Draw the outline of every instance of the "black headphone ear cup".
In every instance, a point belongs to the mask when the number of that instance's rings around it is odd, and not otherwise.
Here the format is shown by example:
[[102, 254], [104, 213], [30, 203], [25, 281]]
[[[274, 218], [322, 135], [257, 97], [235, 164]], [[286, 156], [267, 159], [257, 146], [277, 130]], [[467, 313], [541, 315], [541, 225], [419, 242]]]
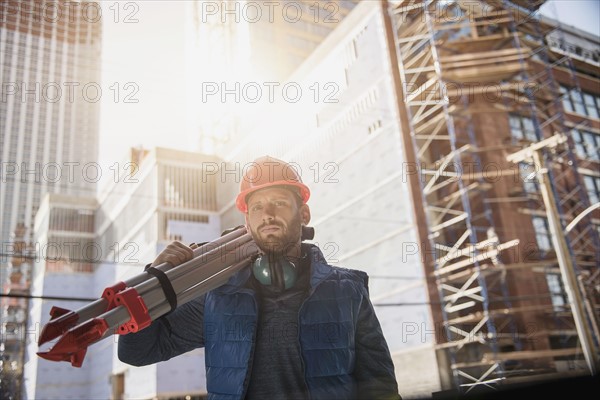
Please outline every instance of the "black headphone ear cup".
[[296, 282], [298, 273], [295, 265], [287, 259], [281, 259], [275, 260], [270, 264], [268, 256], [260, 256], [252, 263], [252, 269], [254, 277], [263, 285], [277, 285], [277, 282], [273, 282], [273, 273], [272, 268], [279, 268], [282, 276], [283, 276], [283, 282], [279, 284], [281, 289], [288, 289], [294, 286]]
[[268, 257], [259, 256], [253, 263], [252, 267], [254, 276], [261, 284], [266, 285], [271, 285], [271, 273], [268, 261]]
[[298, 274], [297, 270], [296, 265], [288, 260], [284, 260], [282, 264], [284, 283], [285, 289], [288, 289], [294, 286], [297, 280]]
[[283, 266], [279, 258], [271, 257], [269, 259], [269, 265], [271, 276], [271, 285], [274, 286], [280, 290], [284, 289], [285, 287], [284, 277]]

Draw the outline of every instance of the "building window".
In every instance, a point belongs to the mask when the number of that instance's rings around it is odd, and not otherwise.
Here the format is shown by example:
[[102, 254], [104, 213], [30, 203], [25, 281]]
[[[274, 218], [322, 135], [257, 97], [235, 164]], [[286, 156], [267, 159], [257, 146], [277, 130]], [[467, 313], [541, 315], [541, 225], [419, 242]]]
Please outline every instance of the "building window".
[[552, 248], [552, 243], [551, 236], [547, 220], [546, 218], [538, 216], [533, 216], [532, 220], [536, 236], [536, 239], [539, 250], [544, 251], [550, 251]]
[[564, 86], [560, 86], [560, 90], [562, 95], [562, 102], [566, 111], [573, 112], [593, 118], [600, 119], [600, 96], [586, 92], [580, 91], [575, 88], [568, 88]]
[[584, 183], [588, 196], [591, 205], [600, 202], [600, 177], [587, 175], [582, 175], [583, 177]]
[[583, 159], [589, 159], [595, 161], [600, 161], [600, 135], [588, 131], [575, 129], [572, 132], [576, 152], [579, 157]]
[[533, 121], [531, 118], [522, 116], [517, 114], [509, 114], [509, 121], [511, 132], [512, 137], [517, 140], [525, 140], [535, 142], [538, 140], [536, 135]]
[[589, 93], [583, 92], [583, 96], [586, 113], [586, 115], [596, 119], [600, 119], [600, 96], [595, 96]]
[[533, 194], [539, 192], [539, 189], [535, 167], [531, 164], [523, 162], [519, 163], [519, 170], [521, 179], [523, 183], [523, 188], [525, 193], [529, 194]]
[[556, 311], [561, 310], [568, 304], [568, 300], [565, 292], [561, 277], [559, 274], [551, 273], [547, 273], [546, 278], [551, 298], [552, 303]]

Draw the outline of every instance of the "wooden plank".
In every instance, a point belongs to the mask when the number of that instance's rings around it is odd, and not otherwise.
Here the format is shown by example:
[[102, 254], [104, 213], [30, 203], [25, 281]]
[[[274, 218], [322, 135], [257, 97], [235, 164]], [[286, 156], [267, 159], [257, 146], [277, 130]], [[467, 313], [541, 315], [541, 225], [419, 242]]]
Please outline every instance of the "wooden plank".
[[507, 24], [511, 22], [511, 18], [496, 18], [497, 23], [494, 23], [494, 20], [490, 21], [488, 20], [472, 21], [472, 20], [460, 22], [456, 22], [453, 24], [438, 24], [434, 25], [434, 29], [439, 32], [447, 31], [452, 30], [459, 30], [466, 27], [468, 28], [472, 28], [472, 35], [477, 33], [475, 32], [477, 27], [493, 25], [499, 25], [503, 23]]
[[497, 363], [493, 361], [489, 361], [485, 361], [471, 362], [467, 362], [451, 364], [451, 367], [457, 369], [471, 368], [475, 367], [488, 366], [496, 364]]
[[[439, 283], [451, 283], [449, 282], [458, 283], [465, 282], [468, 278], [478, 271], [475, 271], [475, 269], [470, 268], [461, 271], [454, 274], [443, 277], [438, 280]], [[484, 266], [480, 266], [480, 273], [485, 276], [485, 275], [489, 275], [488, 271], [493, 272], [499, 273], [505, 270], [502, 264], [497, 266], [495, 269], [491, 269], [495, 266], [493, 264], [485, 264]]]
[[537, 358], [556, 357], [561, 357], [575, 355], [579, 354], [583, 355], [581, 348], [569, 348], [565, 349], [539, 350], [520, 351], [497, 353], [483, 353], [482, 361], [490, 360], [497, 361], [520, 360]]
[[466, 61], [471, 60], [475, 58], [483, 58], [496, 57], [509, 56], [517, 54], [521, 55], [530, 51], [529, 48], [518, 49], [512, 48], [506, 49], [481, 52], [470, 52], [466, 54], [453, 55], [449, 55], [440, 57], [441, 62], [450, 62]]
[[[484, 178], [494, 178], [502, 176], [509, 176], [518, 175], [519, 171], [513, 169], [511, 170], [498, 170], [490, 172], [467, 173], [448, 171], [442, 171], [437, 175], [445, 177], [461, 178], [465, 180], [474, 180]], [[437, 171], [422, 170], [423, 175], [435, 175]]]
[[494, 35], [489, 35], [481, 37], [475, 38], [471, 38], [460, 41], [454, 41], [443, 44], [447, 47], [459, 47], [468, 49], [469, 47], [476, 48], [476, 45], [483, 43], [486, 44], [500, 40], [507, 39], [511, 39], [512, 41], [512, 36], [508, 35], [500, 34], [492, 34]]
[[424, 7], [424, 3], [420, 3], [414, 4], [416, 3], [408, 4], [404, 5], [404, 3], [409, 3], [409, 1], [407, 0], [406, 1], [400, 0], [402, 1], [390, 3], [394, 6], [392, 12], [395, 14], [407, 13], [408, 12], [421, 9]]
[[[546, 273], [547, 269], [558, 265], [556, 260], [552, 261], [549, 261], [537, 263], [528, 263], [506, 264], [500, 264], [486, 263], [479, 267], [479, 272], [485, 275], [488, 275], [501, 272], [525, 268], [532, 268], [533, 273], [534, 272]], [[469, 276], [477, 272], [475, 267], [462, 270], [462, 271], [439, 278], [439, 282], [451, 282], [456, 281], [460, 282], [465, 276]], [[436, 276], [433, 272], [431, 275]]]
[[[572, 355], [581, 354], [581, 350], [577, 349], [572, 350], [570, 349], [563, 349], [559, 350], [548, 350], [528, 352], [521, 352], [528, 354], [523, 354], [522, 358], [499, 358], [493, 359], [484, 357], [495, 354], [493, 353], [486, 353], [481, 361], [473, 362], [451, 364], [453, 368], [468, 368], [477, 367], [496, 364], [499, 361], [522, 359], [549, 358], [555, 357]], [[498, 353], [498, 355], [504, 354], [506, 353]], [[545, 353], [543, 354], [535, 354], [537, 353]]]
[[440, 113], [429, 119], [424, 123], [420, 125], [414, 127], [414, 129], [415, 133], [422, 134], [426, 132], [432, 132], [425, 129], [427, 128], [431, 128], [433, 124], [437, 123], [440, 119], [444, 120], [445, 116], [443, 112], [440, 112]]
[[419, 51], [416, 55], [412, 55], [418, 50], [417, 46], [413, 47], [408, 54], [402, 54], [404, 61], [404, 65], [405, 71], [413, 66], [417, 61], [421, 61], [421, 65], [430, 65], [434, 62], [429, 62], [433, 57], [431, 51], [426, 52], [424, 51]]
[[484, 251], [474, 257], [470, 256], [467, 260], [463, 260], [449, 265], [435, 271], [434, 272], [435, 275], [438, 276], [463, 268], [475, 263], [475, 262], [479, 262], [497, 257], [500, 252], [511, 247], [517, 246], [519, 242], [518, 240], [513, 240], [497, 245], [495, 248]]
[[[439, 119], [437, 124], [434, 128], [429, 134], [432, 138], [427, 140], [425, 143], [421, 144], [417, 153], [418, 159], [422, 159], [426, 153], [435, 137], [441, 132], [447, 132], [447, 127], [444, 119]], [[415, 138], [419, 135], [413, 135]], [[445, 136], [444, 134], [440, 136]]]
[[[546, 305], [537, 305], [506, 308], [497, 309], [488, 311], [488, 316], [492, 318], [503, 316], [512, 316], [516, 314], [521, 313], [536, 311], [546, 311], [554, 309], [550, 303]], [[474, 323], [480, 321], [483, 317], [483, 312], [479, 311], [478, 312], [463, 316], [451, 319], [443, 323], [446, 325], [455, 325], [467, 323]]]
[[497, 66], [484, 66], [447, 71], [443, 71], [444, 78], [451, 77], [455, 79], [463, 81], [468, 78], [478, 78], [478, 81], [481, 81], [483, 77], [488, 77], [488, 75], [499, 76], [509, 76], [515, 73], [523, 71], [522, 63], [516, 62], [515, 63]]
[[461, 191], [456, 191], [452, 193], [445, 196], [432, 204], [438, 205], [445, 206], [448, 202], [455, 201], [456, 198], [461, 196], [465, 191], [469, 196], [474, 195], [478, 192], [476, 191], [489, 190], [492, 185], [487, 183], [483, 183], [476, 181], [468, 185]]
[[[475, 58], [471, 60], [467, 61], [457, 61], [449, 62], [451, 61], [442, 62], [442, 66], [446, 71], [454, 69], [469, 67], [474, 66], [478, 66], [483, 68], [485, 64], [506, 64], [507, 62], [518, 61], [520, 62], [525, 61], [529, 58], [520, 54], [515, 55], [489, 58]], [[480, 54], [479, 52], [474, 54]]]

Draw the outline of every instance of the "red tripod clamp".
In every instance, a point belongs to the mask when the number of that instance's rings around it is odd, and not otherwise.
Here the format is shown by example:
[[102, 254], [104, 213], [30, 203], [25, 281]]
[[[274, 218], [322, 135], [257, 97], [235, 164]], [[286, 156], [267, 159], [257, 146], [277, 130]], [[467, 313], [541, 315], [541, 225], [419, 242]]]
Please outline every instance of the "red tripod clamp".
[[106, 299], [108, 302], [107, 311], [112, 309], [117, 306], [115, 299], [116, 295], [122, 291], [127, 288], [126, 284], [121, 281], [112, 286], [106, 288], [103, 292], [101, 297]]
[[129, 312], [131, 319], [127, 322], [119, 326], [118, 333], [122, 335], [132, 332], [136, 332], [149, 326], [152, 322], [146, 306], [143, 300], [135, 288], [129, 288], [115, 295], [115, 303], [117, 306], [121, 305], [126, 307]]

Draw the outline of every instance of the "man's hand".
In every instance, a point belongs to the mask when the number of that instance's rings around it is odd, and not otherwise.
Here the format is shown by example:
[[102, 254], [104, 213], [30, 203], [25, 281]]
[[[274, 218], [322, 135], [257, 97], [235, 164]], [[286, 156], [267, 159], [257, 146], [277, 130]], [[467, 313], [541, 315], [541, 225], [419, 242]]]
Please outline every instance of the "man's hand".
[[161, 264], [166, 262], [170, 264], [175, 267], [193, 258], [193, 250], [199, 246], [194, 243], [188, 246], [178, 241], [174, 241], [167, 246], [158, 256], [151, 265], [151, 267], [155, 267]]

